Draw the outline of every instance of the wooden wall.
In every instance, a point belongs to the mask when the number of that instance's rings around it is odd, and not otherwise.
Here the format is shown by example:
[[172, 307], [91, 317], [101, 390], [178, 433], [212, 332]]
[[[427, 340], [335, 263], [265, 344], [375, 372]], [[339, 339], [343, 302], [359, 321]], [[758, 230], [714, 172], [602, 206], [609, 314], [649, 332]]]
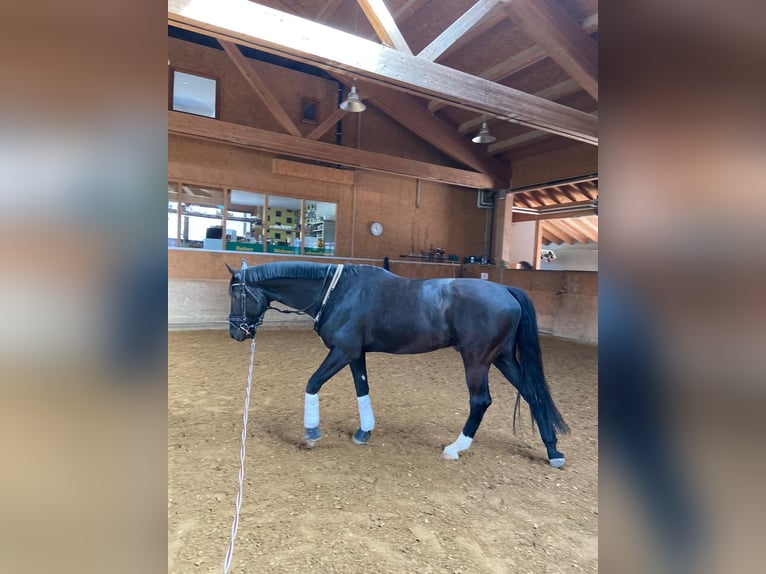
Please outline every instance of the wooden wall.
[[[195, 44], [174, 38], [168, 38], [168, 55], [172, 68], [214, 77], [220, 81], [220, 120], [283, 133], [287, 133], [269, 111], [224, 51]], [[412, 133], [366, 102], [369, 109], [361, 114], [348, 113], [341, 122], [342, 144], [347, 147], [354, 147], [451, 167], [463, 167]], [[338, 105], [338, 82], [251, 59], [246, 59], [254, 70], [268, 81], [268, 86], [303, 135], [308, 135], [317, 125], [300, 122], [302, 98], [312, 98], [318, 101], [318, 124], [334, 112]], [[319, 139], [323, 142], [336, 143], [335, 126]]]
[[[470, 189], [434, 182], [420, 181], [420, 207], [416, 206], [417, 180], [383, 173], [355, 171], [351, 186], [333, 180], [333, 172], [344, 171], [304, 164], [279, 160], [279, 173], [274, 173], [274, 158], [271, 154], [223, 144], [170, 135], [168, 139], [168, 178], [172, 180], [337, 203], [336, 252], [337, 256], [382, 259], [387, 256], [391, 259], [414, 252], [419, 253], [433, 245], [460, 256], [483, 254], [485, 211], [476, 207], [476, 192]], [[385, 230], [381, 237], [373, 237], [369, 232], [369, 224], [380, 220]]]
[[519, 187], [579, 176], [598, 172], [598, 147], [592, 145], [575, 142], [564, 141], [556, 149], [533, 155], [525, 155], [514, 160], [513, 167], [512, 187]]

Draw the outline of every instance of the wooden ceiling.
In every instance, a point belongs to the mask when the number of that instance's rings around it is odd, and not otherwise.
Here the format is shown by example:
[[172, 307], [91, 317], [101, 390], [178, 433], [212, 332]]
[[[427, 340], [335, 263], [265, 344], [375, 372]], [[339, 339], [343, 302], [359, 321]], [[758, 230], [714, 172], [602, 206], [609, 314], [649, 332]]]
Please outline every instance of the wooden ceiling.
[[572, 217], [542, 221], [542, 238], [541, 243], [544, 245], [555, 244], [598, 243], [598, 218], [595, 214], [586, 216]]
[[[269, 90], [268, 82], [258, 76], [236, 45], [253, 48], [323, 69], [349, 88], [354, 78], [361, 98], [387, 115], [491, 184], [485, 187], [508, 188], [513, 161], [568, 146], [598, 145], [598, 83], [597, 70], [598, 0], [234, 0], [168, 0], [168, 24], [216, 38], [253, 89], [258, 92], [284, 131], [273, 136], [285, 148], [305, 148], [304, 157], [324, 155], [328, 151], [316, 140], [346, 113], [339, 109], [304, 139]], [[597, 197], [597, 178], [542, 187], [514, 193], [517, 207], [537, 211], [594, 201]], [[488, 145], [470, 142], [484, 120], [496, 140]], [[236, 136], [257, 144], [268, 135], [254, 129]], [[592, 237], [583, 224], [558, 238]], [[382, 161], [379, 157], [345, 158], [347, 166]], [[171, 131], [183, 122], [180, 118], [171, 117]], [[191, 118], [183, 129], [189, 131], [206, 129], [191, 125]]]

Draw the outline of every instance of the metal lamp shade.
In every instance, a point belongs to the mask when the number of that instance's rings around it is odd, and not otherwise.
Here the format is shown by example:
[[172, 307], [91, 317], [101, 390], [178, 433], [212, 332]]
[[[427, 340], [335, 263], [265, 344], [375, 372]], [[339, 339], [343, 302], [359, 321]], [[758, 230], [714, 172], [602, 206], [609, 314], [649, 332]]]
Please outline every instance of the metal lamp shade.
[[349, 94], [346, 100], [340, 104], [340, 109], [351, 112], [361, 112], [365, 110], [366, 106], [360, 99], [356, 89], [355, 85], [353, 85]]
[[486, 122], [483, 122], [479, 132], [476, 136], [472, 138], [472, 143], [482, 143], [480, 144], [495, 142], [496, 138], [490, 134]]

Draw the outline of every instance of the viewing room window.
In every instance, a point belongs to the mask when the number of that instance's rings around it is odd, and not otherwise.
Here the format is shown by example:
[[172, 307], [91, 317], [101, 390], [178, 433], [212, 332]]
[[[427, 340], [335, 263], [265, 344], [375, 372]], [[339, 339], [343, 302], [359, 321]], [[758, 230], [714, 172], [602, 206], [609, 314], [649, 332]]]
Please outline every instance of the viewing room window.
[[[173, 246], [219, 250], [224, 248], [225, 239], [223, 229], [223, 190], [218, 188], [205, 187], [182, 184], [168, 183], [168, 245]], [[226, 233], [235, 235], [237, 231], [227, 229]]]
[[261, 252], [284, 254], [322, 256], [335, 256], [337, 203], [279, 196], [234, 189], [230, 190], [212, 187], [173, 182], [168, 182], [168, 246], [214, 250]]
[[218, 101], [217, 94], [217, 79], [172, 69], [171, 96], [171, 110], [189, 113], [213, 118], [217, 118]]

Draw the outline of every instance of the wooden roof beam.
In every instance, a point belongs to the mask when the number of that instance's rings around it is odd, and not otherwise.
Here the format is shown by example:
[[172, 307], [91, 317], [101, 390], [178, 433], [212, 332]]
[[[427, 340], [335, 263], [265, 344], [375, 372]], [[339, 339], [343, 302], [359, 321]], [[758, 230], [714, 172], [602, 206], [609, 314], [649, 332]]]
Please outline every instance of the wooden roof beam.
[[491, 176], [495, 182], [493, 187], [506, 188], [510, 183], [510, 167], [487, 154], [483, 149], [457, 133], [451, 125], [432, 114], [414, 98], [405, 93], [397, 92], [366, 82], [356, 82], [358, 86], [369, 100], [379, 109], [396, 121], [447, 155], [471, 168]]
[[312, 140], [317, 140], [322, 137], [325, 133], [346, 115], [350, 112], [337, 107], [332, 114], [331, 114], [311, 132], [306, 137]]
[[224, 142], [235, 145], [300, 158], [305, 158], [369, 170], [389, 173], [477, 189], [493, 187], [494, 181], [490, 176], [481, 173], [458, 169], [346, 147], [232, 123], [181, 112], [168, 111], [168, 133], [199, 139]]
[[442, 99], [450, 104], [478, 113], [482, 113], [594, 145], [598, 145], [597, 118], [583, 112], [431, 62], [424, 61], [413, 56], [335, 29], [245, 0], [168, 0], [168, 20], [172, 25], [308, 63], [323, 69], [348, 74], [422, 97]]
[[294, 122], [290, 118], [276, 97], [237, 46], [229, 41], [219, 39], [219, 42], [228, 56], [253, 90], [259, 97], [269, 111], [284, 129], [289, 133], [296, 136], [301, 136], [301, 133]]
[[467, 11], [436, 38], [418, 54], [418, 57], [431, 61], [435, 61], [463, 36], [489, 14], [499, 2], [499, 0], [479, 0]]
[[[579, 90], [580, 86], [573, 79], [569, 79], [554, 85], [550, 87], [535, 93], [535, 96], [551, 100], [555, 100], [568, 94]], [[458, 131], [464, 134], [481, 124], [486, 118], [483, 116], [478, 116], [459, 125]]]
[[412, 52], [400, 31], [393, 17], [382, 0], [356, 0], [378, 36], [383, 43], [401, 52], [412, 55]]
[[589, 215], [591, 216], [586, 216], [577, 218], [579, 223], [584, 226], [598, 233], [598, 216], [594, 215]]
[[576, 242], [576, 240], [568, 234], [560, 229], [553, 226], [553, 222], [549, 221], [541, 222], [543, 230], [543, 236], [547, 236], [555, 238], [553, 242], [558, 244], [565, 243], [572, 244]]
[[[492, 81], [500, 81], [546, 58], [548, 53], [540, 46], [534, 45], [518, 54], [479, 73], [478, 76]], [[581, 21], [580, 25], [584, 32], [590, 34], [598, 29], [598, 12]], [[429, 110], [434, 112], [448, 105], [440, 101], [435, 100], [429, 103]]]
[[582, 243], [586, 243], [588, 240], [588, 236], [575, 226], [571, 223], [569, 219], [559, 219], [554, 221], [557, 226], [567, 232], [579, 242]]
[[548, 55], [555, 61], [598, 102], [598, 49], [596, 43], [564, 9], [559, 3], [552, 0], [503, 0], [510, 16], [532, 40], [544, 48]]

